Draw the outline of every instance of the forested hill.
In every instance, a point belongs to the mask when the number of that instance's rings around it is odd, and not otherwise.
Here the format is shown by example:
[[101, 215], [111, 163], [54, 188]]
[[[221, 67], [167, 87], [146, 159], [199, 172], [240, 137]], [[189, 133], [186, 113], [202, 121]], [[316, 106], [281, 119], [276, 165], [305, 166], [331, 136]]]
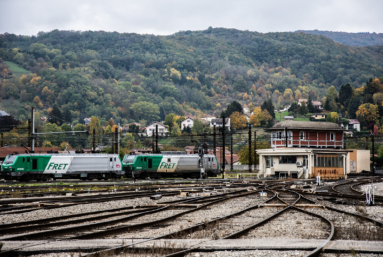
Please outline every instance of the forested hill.
[[[379, 45], [383, 45], [383, 33], [376, 33], [362, 32], [358, 33], [338, 32], [329, 31], [311, 30], [304, 30], [302, 31], [308, 34], [321, 35], [322, 35], [327, 37], [337, 42], [352, 46], [366, 46]], [[299, 30], [295, 32], [301, 32], [301, 30]]]
[[83, 121], [84, 117], [95, 115], [101, 117], [101, 122], [113, 118], [116, 122], [125, 123], [135, 121], [147, 122], [162, 119], [171, 112], [181, 115], [218, 114], [233, 99], [251, 107], [258, 106], [266, 99], [271, 98], [276, 108], [292, 102], [294, 99], [311, 96], [313, 100], [321, 99], [332, 84], [338, 90], [342, 84], [350, 83], [353, 87], [359, 87], [369, 79], [383, 76], [383, 46], [353, 47], [337, 43], [326, 37], [301, 33], [261, 33], [219, 28], [210, 28], [203, 31], [184, 31], [168, 36], [141, 35], [132, 33], [61, 31], [57, 30], [32, 37], [9, 34], [0, 34], [0, 57], [8, 63], [17, 64], [32, 73], [13, 76], [10, 68], [1, 71], [0, 76], [6, 78], [0, 85], [0, 107], [22, 119], [28, 117], [28, 109], [34, 105], [43, 117], [56, 103], [63, 111], [70, 110], [74, 120]]

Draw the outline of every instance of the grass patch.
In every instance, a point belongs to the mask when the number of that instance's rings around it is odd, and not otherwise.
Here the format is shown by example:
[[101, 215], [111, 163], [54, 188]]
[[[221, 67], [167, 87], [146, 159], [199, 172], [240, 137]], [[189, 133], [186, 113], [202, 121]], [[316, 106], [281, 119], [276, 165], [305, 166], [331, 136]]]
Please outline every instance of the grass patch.
[[310, 119], [308, 118], [294, 118], [294, 121], [310, 121]]
[[277, 118], [279, 121], [283, 121], [284, 120], [284, 116], [288, 116], [288, 111], [284, 111], [282, 112], [281, 112], [277, 113], [279, 112], [275, 113], [276, 120]]
[[4, 61], [11, 70], [12, 70], [14, 76], [15, 75], [20, 76], [24, 74], [31, 74], [31, 72], [21, 67], [15, 63], [10, 61]]

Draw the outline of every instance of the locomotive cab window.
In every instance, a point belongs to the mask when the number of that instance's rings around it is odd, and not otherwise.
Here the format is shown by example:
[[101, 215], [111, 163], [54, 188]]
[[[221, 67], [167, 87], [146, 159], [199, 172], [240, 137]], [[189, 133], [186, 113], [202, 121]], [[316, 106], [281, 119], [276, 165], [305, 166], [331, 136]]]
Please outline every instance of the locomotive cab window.
[[114, 161], [113, 160], [113, 158], [110, 158], [110, 162]]
[[32, 169], [37, 169], [37, 159], [32, 159]]
[[168, 162], [170, 163], [171, 162], [171, 158], [168, 158], [167, 161]]
[[116, 157], [114, 157], [114, 161], [116, 161]]
[[152, 168], [152, 159], [148, 159], [148, 168]]

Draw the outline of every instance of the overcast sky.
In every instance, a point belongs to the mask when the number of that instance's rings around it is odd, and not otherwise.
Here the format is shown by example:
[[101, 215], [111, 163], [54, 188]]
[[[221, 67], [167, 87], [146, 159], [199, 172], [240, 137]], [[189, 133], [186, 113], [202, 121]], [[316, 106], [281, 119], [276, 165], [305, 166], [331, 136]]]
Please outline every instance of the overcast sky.
[[383, 0], [229, 0], [138, 0], [134, 1], [128, 0], [0, 0], [0, 34], [5, 32], [24, 35], [36, 35], [39, 31], [64, 30], [76, 30], [113, 31], [145, 34], [168, 35], [183, 30], [203, 30], [211, 26], [263, 32], [273, 32], [317, 29], [322, 30], [353, 32], [372, 32], [383, 33]]

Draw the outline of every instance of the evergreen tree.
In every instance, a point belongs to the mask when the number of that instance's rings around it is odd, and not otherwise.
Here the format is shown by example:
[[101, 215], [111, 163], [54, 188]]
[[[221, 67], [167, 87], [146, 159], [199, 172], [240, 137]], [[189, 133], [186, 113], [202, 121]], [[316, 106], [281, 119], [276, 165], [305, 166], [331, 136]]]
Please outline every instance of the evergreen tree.
[[307, 109], [308, 107], [308, 112], [313, 113], [317, 112], [316, 111], [316, 110], [312, 102], [311, 96], [309, 96], [308, 100]]
[[61, 112], [57, 106], [58, 105], [54, 105], [54, 106], [51, 112], [49, 112], [48, 117], [48, 122], [50, 123], [54, 123], [59, 125], [63, 123], [63, 116]]
[[224, 114], [225, 117], [229, 117], [232, 113], [237, 112], [242, 113], [243, 115], [243, 110], [242, 106], [239, 102], [235, 101], [233, 101], [233, 102], [229, 104], [226, 110], [221, 112], [221, 118], [222, 118]]
[[308, 113], [308, 109], [305, 102], [303, 101], [299, 109], [299, 113], [303, 115], [304, 115]]
[[288, 110], [288, 112], [296, 112], [294, 113], [298, 112], [299, 108], [299, 104], [298, 106], [297, 102], [293, 102], [290, 106]]
[[351, 98], [353, 93], [353, 89], [351, 85], [350, 84], [346, 84], [341, 86], [339, 92], [339, 96], [338, 100], [340, 104], [344, 106], [346, 108], [345, 104], [347, 100]]
[[70, 124], [72, 121], [72, 117], [71, 113], [69, 109], [65, 109], [63, 116], [64, 121]]
[[265, 110], [267, 110], [273, 119], [275, 118], [274, 106], [270, 97], [266, 102], [266, 100], [262, 103], [261, 107], [262, 111]]

